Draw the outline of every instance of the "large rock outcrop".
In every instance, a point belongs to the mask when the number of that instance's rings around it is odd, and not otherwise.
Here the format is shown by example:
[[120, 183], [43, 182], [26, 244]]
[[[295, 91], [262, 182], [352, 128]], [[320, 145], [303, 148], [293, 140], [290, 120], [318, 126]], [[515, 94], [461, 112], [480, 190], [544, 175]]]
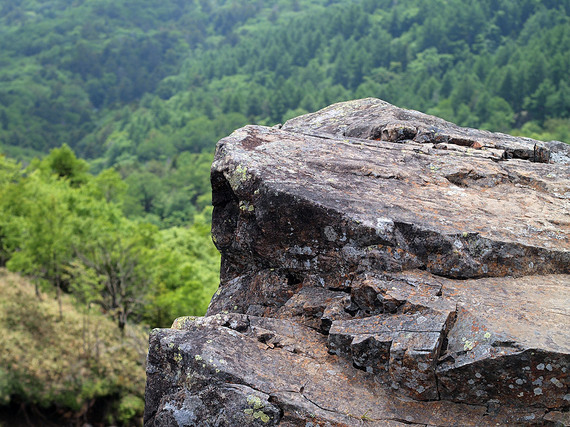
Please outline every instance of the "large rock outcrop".
[[526, 425], [568, 425], [570, 402], [570, 146], [557, 142], [546, 143], [460, 127], [423, 113], [400, 109], [377, 99], [366, 99], [333, 105], [316, 113], [292, 119], [280, 128], [245, 126], [219, 142], [212, 168], [214, 240], [222, 255], [221, 283], [205, 318], [179, 318], [171, 329], [154, 330], [150, 338], [145, 423], [150, 426], [272, 426]]

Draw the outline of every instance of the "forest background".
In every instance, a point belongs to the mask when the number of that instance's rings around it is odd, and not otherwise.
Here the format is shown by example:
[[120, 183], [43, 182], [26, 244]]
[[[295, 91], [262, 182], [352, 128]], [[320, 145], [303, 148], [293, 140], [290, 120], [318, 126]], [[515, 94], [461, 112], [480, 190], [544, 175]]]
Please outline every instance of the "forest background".
[[0, 424], [60, 425], [77, 423], [139, 425], [142, 415], [146, 338], [149, 328], [169, 326], [177, 315], [202, 315], [218, 284], [219, 256], [210, 239], [211, 202], [209, 169], [216, 141], [246, 123], [272, 125], [342, 100], [375, 96], [399, 106], [424, 111], [463, 125], [540, 139], [570, 142], [570, 3], [566, 0], [429, 0], [105, 0], [0, 0], [0, 325], [3, 341], [0, 351]]

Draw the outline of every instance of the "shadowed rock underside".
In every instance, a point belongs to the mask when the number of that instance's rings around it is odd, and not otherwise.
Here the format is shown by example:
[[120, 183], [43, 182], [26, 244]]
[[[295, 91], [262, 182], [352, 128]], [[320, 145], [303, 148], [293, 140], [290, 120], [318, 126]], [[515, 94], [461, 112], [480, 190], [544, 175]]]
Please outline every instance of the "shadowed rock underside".
[[205, 318], [178, 318], [172, 329], [153, 330], [150, 339], [145, 417], [145, 425], [214, 426], [260, 425], [300, 426], [501, 425], [569, 425], [570, 398], [570, 146], [554, 141], [546, 143], [466, 128], [418, 112], [400, 109], [380, 100], [366, 99], [332, 105], [318, 112], [293, 119], [278, 128], [247, 126], [219, 141], [212, 169], [214, 240], [222, 255], [221, 283]]

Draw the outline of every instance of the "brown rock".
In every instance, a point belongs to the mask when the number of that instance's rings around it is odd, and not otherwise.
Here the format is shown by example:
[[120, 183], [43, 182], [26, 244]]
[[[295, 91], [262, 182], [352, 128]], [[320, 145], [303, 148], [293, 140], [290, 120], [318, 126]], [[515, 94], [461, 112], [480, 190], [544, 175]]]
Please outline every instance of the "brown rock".
[[284, 426], [431, 425], [531, 425], [559, 422], [570, 407], [570, 146], [556, 142], [546, 143], [460, 127], [431, 116], [397, 108], [380, 100], [368, 99], [343, 103], [287, 122], [282, 129], [246, 126], [219, 142], [212, 169], [214, 241], [222, 254], [221, 284], [209, 307], [208, 317], [177, 319], [174, 329], [156, 330], [151, 334], [145, 417], [146, 425], [280, 425]]
[[483, 146], [480, 142], [476, 141], [471, 144], [471, 148], [475, 149], [479, 149], [483, 148]]

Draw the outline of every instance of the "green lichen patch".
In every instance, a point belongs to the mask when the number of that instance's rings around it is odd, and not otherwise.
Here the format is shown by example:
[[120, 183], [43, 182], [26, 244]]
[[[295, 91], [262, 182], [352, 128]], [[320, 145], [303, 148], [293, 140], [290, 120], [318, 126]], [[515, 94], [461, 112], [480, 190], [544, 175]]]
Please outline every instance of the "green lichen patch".
[[254, 419], [258, 419], [265, 423], [270, 422], [270, 416], [261, 409], [265, 407], [265, 403], [257, 396], [253, 395], [247, 395], [247, 404], [251, 407], [244, 409], [244, 414], [251, 415]]
[[477, 344], [477, 343], [478, 342], [469, 340], [464, 337], [463, 339], [462, 337], [462, 341], [464, 345], [464, 351], [469, 351], [473, 349]]
[[264, 407], [265, 405], [261, 400], [259, 397], [252, 395], [248, 395], [247, 397], [247, 401], [249, 405], [252, 405], [255, 410], [259, 409]]
[[238, 164], [237, 166], [228, 180], [231, 186], [234, 190], [247, 181], [252, 176], [248, 172], [247, 167]]
[[185, 317], [180, 317], [174, 320], [173, 325], [172, 323], [171, 329], [175, 329], [180, 330], [186, 329], [195, 322], [198, 317], [196, 316], [183, 316]]
[[262, 411], [257, 411], [253, 413], [253, 417], [256, 419], [260, 419], [262, 422], [267, 423], [270, 419], [270, 417]]
[[253, 212], [255, 209], [253, 205], [246, 201], [240, 201], [239, 206], [240, 210], [243, 212]]

